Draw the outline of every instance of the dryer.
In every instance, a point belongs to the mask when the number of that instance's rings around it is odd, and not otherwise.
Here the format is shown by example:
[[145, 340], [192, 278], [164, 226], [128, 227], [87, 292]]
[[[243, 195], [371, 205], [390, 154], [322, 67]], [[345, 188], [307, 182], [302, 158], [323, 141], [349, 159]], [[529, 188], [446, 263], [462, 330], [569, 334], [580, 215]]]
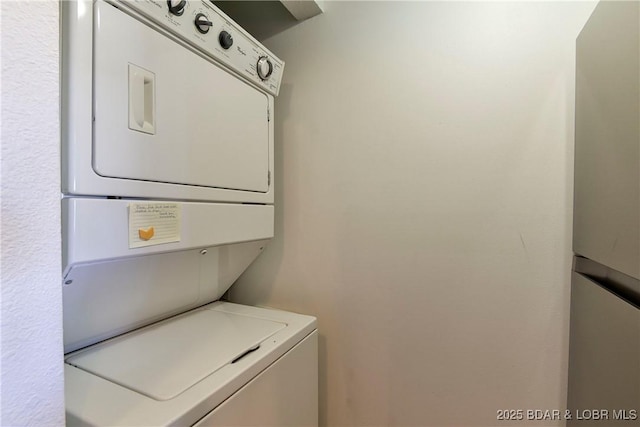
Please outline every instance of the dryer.
[[244, 306], [223, 301], [221, 297], [262, 250], [274, 233], [273, 180], [273, 104], [279, 91], [284, 63], [209, 2], [200, 0], [83, 0], [62, 2], [62, 118], [63, 302], [67, 423], [75, 425], [317, 425], [317, 334], [315, 317], [270, 309]]

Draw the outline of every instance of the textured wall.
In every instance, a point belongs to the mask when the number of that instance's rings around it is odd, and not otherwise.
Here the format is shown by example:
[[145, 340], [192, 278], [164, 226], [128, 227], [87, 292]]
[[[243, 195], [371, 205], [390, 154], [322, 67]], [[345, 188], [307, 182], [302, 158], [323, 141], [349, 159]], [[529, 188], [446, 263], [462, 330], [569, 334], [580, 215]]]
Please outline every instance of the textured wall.
[[1, 211], [2, 248], [1, 337], [1, 400], [0, 426], [51, 426], [64, 424], [64, 407], [62, 345], [62, 314], [60, 275], [60, 201], [59, 141], [59, 6], [57, 1], [1, 1], [2, 112]]
[[266, 45], [286, 61], [284, 86], [276, 103], [276, 238], [232, 290], [232, 300], [271, 306], [317, 315], [320, 329], [321, 423], [327, 425], [481, 426], [527, 424], [495, 420], [497, 409], [564, 409], [567, 360], [571, 217], [575, 39], [595, 4], [578, 2], [340, 2], [325, 2], [325, 13], [266, 39]]

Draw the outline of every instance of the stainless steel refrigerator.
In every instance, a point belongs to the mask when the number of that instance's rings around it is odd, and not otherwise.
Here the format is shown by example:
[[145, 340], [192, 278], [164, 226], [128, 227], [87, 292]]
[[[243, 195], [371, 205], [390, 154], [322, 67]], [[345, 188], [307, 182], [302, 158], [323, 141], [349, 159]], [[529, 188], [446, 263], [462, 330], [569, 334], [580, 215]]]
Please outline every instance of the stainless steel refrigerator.
[[600, 1], [577, 40], [575, 170], [573, 249], [575, 254], [572, 276], [568, 400], [568, 426], [640, 426], [640, 149], [640, 3], [636, 1]]

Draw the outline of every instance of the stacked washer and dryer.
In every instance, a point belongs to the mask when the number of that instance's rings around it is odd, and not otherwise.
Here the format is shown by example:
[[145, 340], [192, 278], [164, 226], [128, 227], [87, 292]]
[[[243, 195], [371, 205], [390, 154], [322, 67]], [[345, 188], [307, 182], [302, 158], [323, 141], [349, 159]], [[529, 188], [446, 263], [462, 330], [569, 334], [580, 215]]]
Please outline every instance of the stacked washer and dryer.
[[274, 159], [273, 104], [280, 88], [284, 64], [208, 1], [195, 0], [80, 0], [62, 2], [63, 254], [63, 280], [66, 408], [69, 425], [261, 425], [317, 425], [317, 337], [316, 318], [277, 310], [244, 306], [219, 300], [225, 292], [260, 253], [274, 233]]

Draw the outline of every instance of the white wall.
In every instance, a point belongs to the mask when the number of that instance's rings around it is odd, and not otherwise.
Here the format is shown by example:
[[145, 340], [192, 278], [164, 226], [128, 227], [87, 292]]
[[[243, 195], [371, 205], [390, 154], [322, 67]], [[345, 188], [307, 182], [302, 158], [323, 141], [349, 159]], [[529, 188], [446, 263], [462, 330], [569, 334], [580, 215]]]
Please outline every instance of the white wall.
[[564, 409], [567, 367], [574, 98], [574, 42], [595, 4], [578, 2], [340, 2], [324, 2], [325, 13], [267, 39], [265, 44], [286, 61], [284, 86], [276, 103], [277, 236], [265, 252], [232, 289], [233, 300], [271, 306], [317, 315], [321, 337], [321, 425], [381, 425], [460, 426], [522, 425], [526, 422], [497, 422], [497, 409]]
[[59, 94], [59, 6], [57, 1], [1, 1], [2, 118], [1, 201], [2, 262], [1, 315], [1, 397], [0, 426], [52, 426], [64, 424], [64, 412], [60, 243]]

